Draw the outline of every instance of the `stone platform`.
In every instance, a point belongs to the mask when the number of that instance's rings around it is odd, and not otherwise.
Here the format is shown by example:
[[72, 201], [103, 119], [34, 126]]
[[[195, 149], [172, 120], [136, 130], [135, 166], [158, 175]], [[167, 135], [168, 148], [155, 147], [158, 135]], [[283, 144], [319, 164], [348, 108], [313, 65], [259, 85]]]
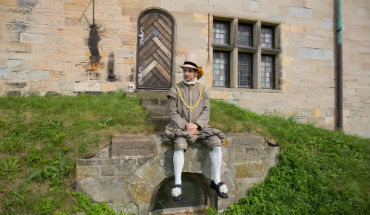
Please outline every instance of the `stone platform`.
[[177, 203], [173, 202], [169, 191], [173, 184], [173, 166], [172, 161], [173, 149], [172, 145], [163, 143], [161, 137], [157, 135], [127, 136], [117, 136], [113, 137], [111, 144], [89, 159], [81, 159], [77, 160], [76, 190], [87, 194], [96, 202], [105, 202], [118, 211], [140, 214], [164, 214], [183, 213], [206, 207], [211, 207], [221, 211], [247, 194], [248, 189], [254, 185], [262, 182], [266, 177], [270, 168], [278, 163], [279, 147], [270, 147], [262, 137], [250, 134], [225, 134], [232, 139], [231, 143], [223, 147], [223, 158], [221, 174], [221, 179], [229, 186], [229, 199], [219, 199], [216, 193], [209, 188], [211, 177], [210, 149], [200, 143], [196, 143], [189, 147], [185, 155], [185, 163], [183, 171], [184, 202]]

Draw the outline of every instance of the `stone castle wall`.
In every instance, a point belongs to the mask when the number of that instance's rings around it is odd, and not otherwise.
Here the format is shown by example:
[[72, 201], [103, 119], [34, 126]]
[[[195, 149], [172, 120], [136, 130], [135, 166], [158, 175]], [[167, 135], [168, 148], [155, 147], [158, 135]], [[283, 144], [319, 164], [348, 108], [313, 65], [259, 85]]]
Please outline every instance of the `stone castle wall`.
[[[279, 90], [273, 90], [226, 88], [212, 88], [210, 93], [213, 98], [227, 100], [258, 113], [281, 114], [294, 117], [300, 122], [314, 122], [319, 126], [334, 129], [334, 101], [335, 103], [333, 4], [332, 0], [315, 1], [293, 0], [271, 1], [266, 0], [260, 1], [251, 0], [247, 1], [193, 0], [117, 0], [95, 1], [95, 19], [101, 39], [99, 45], [100, 61], [95, 71], [90, 71], [90, 51], [88, 47], [89, 27], [92, 22], [92, 6], [90, 0], [1, 0], [0, 5], [0, 95], [26, 95], [37, 93], [41, 95], [55, 92], [65, 94], [74, 94], [85, 91], [97, 91], [102, 92], [126, 90], [130, 83], [134, 83], [136, 68], [137, 19], [142, 12], [150, 8], [158, 8], [167, 12], [175, 19], [175, 42], [174, 73], [177, 81], [181, 80], [180, 65], [189, 51], [194, 51], [198, 53], [200, 64], [204, 66], [206, 73], [202, 80], [207, 86], [212, 87], [212, 47], [209, 42], [209, 22], [213, 16], [251, 20], [278, 24], [281, 53], [279, 57]], [[344, 99], [344, 131], [370, 137], [370, 122], [369, 118], [370, 106], [370, 23], [369, 0], [343, 0], [343, 15], [344, 31], [343, 35]], [[114, 67], [115, 80], [108, 80], [108, 74], [110, 61]]]

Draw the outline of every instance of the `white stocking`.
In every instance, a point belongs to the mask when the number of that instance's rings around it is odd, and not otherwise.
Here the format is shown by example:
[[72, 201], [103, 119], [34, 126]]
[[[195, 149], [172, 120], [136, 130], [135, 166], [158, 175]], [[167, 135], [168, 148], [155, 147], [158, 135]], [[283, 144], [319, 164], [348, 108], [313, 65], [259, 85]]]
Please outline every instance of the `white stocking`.
[[182, 171], [184, 164], [184, 150], [182, 149], [178, 149], [180, 150], [175, 150], [173, 156], [174, 173], [175, 179], [175, 184], [180, 184], [181, 186], [181, 177]]
[[213, 181], [217, 184], [221, 181], [220, 178], [221, 163], [222, 159], [222, 153], [221, 146], [216, 146], [212, 148], [211, 155], [212, 168], [213, 174]]

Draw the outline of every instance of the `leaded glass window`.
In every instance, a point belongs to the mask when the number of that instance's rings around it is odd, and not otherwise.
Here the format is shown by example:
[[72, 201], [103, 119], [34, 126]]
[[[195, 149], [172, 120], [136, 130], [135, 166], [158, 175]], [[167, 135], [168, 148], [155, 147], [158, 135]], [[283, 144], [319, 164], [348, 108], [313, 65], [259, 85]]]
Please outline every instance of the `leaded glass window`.
[[252, 26], [247, 24], [239, 24], [238, 27], [238, 45], [247, 46], [252, 46]]
[[271, 27], [262, 27], [261, 30], [261, 47], [264, 48], [273, 48], [273, 28]]
[[229, 66], [229, 53], [227, 52], [222, 52], [214, 51], [213, 54], [213, 86], [222, 87], [226, 87], [228, 86]]
[[261, 58], [261, 87], [264, 88], [268, 88], [272, 89], [273, 87], [273, 77], [274, 63], [273, 56], [267, 55], [262, 55]]
[[213, 25], [213, 43], [216, 44], [222, 44], [224, 45], [229, 43], [229, 27], [228, 23], [224, 22], [214, 22]]
[[251, 88], [252, 86], [252, 54], [244, 53], [239, 53], [238, 56], [238, 86], [241, 87], [246, 87]]

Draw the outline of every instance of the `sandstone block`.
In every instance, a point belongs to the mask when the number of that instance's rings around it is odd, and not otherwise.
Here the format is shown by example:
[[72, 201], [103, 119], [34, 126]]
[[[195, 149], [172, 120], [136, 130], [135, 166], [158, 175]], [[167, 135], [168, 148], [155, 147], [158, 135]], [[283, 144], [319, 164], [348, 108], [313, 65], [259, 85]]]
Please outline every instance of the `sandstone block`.
[[16, 42], [9, 42], [7, 43], [0, 43], [0, 52], [7, 52], [24, 53], [30, 53], [31, 51], [31, 45], [29, 44], [24, 44]]
[[235, 166], [236, 172], [236, 178], [242, 178], [253, 177], [257, 177], [262, 176], [264, 165], [263, 167], [263, 163], [259, 162], [246, 162], [248, 163], [237, 165]]
[[289, 15], [292, 16], [303, 18], [312, 18], [312, 10], [311, 8], [297, 7], [289, 7]]
[[10, 71], [7, 69], [0, 69], [0, 79], [9, 79], [10, 75]]
[[114, 166], [106, 166], [104, 167], [100, 167], [100, 170], [101, 176], [114, 176], [115, 169]]
[[129, 156], [144, 157], [151, 157], [156, 156], [157, 152], [154, 139], [152, 137], [148, 136], [117, 136], [112, 138], [112, 158], [117, 158]]
[[17, 67], [23, 64], [23, 60], [21, 59], [9, 59], [8, 58], [7, 63], [8, 68], [13, 69], [15, 67]]
[[79, 179], [84, 178], [99, 177], [99, 169], [98, 167], [82, 166], [77, 166], [76, 169], [76, 177]]
[[124, 191], [123, 186], [124, 183], [123, 178], [117, 177], [119, 178], [88, 178], [77, 180], [76, 187], [76, 191], [79, 191], [89, 195], [94, 202], [120, 203], [123, 203], [123, 195]]
[[23, 43], [40, 44], [45, 44], [45, 36], [40, 34], [21, 33], [20, 34], [20, 42]]

